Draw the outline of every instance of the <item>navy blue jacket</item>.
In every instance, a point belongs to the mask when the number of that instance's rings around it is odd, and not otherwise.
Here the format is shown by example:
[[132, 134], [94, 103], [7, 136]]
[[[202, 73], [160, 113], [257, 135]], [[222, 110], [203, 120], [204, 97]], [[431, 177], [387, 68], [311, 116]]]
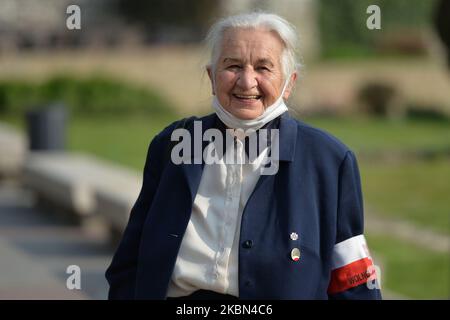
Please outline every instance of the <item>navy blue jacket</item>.
[[[358, 166], [354, 155], [345, 145], [329, 134], [294, 119], [286, 113], [279, 118], [280, 146], [279, 154], [280, 160], [278, 174], [261, 176], [244, 210], [241, 223], [240, 240], [243, 245], [239, 247], [239, 299], [375, 299], [382, 298], [378, 289], [371, 290], [364, 283], [337, 293], [329, 294], [332, 257], [335, 244], [363, 233], [363, 206]], [[185, 164], [177, 165], [166, 161], [164, 156], [171, 133], [178, 125], [177, 121], [166, 128], [153, 139], [149, 147], [144, 172], [142, 189], [132, 211], [121, 241], [106, 274], [110, 286], [109, 299], [165, 299], [169, 283], [183, 236], [190, 218], [193, 203], [202, 175], [203, 164]], [[214, 127], [217, 117], [214, 113], [199, 119], [204, 130]], [[292, 261], [291, 250], [297, 246], [301, 252], [300, 261]], [[288, 236], [294, 231], [300, 236], [295, 242]]]

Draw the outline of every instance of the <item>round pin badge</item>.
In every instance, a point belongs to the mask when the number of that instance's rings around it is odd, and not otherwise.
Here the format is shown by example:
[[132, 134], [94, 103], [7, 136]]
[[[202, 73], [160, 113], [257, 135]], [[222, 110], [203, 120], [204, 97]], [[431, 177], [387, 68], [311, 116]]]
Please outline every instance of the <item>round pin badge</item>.
[[298, 234], [296, 232], [292, 232], [290, 235], [290, 239], [294, 241], [298, 239]]
[[295, 248], [291, 250], [291, 257], [293, 261], [297, 261], [299, 260], [301, 255], [300, 254], [300, 250], [297, 248]]

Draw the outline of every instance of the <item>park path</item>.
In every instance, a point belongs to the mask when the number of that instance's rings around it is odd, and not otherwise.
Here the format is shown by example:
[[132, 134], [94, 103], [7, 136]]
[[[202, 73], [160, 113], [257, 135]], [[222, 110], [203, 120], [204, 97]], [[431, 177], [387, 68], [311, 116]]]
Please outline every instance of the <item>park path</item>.
[[[108, 286], [104, 274], [113, 253], [113, 249], [106, 240], [105, 234], [94, 228], [81, 227], [56, 219], [50, 212], [36, 208], [33, 194], [22, 188], [14, 181], [0, 181], [0, 299], [106, 299]], [[67, 278], [71, 275], [66, 273], [68, 265], [76, 265], [80, 267], [81, 273], [81, 290], [69, 290], [66, 286]]]
[[422, 226], [418, 226], [406, 220], [385, 218], [370, 211], [365, 215], [365, 226], [366, 232], [373, 234], [388, 235], [423, 248], [440, 253], [450, 253], [450, 236], [443, 234]]
[[[442, 234], [428, 228], [421, 226], [420, 227], [410, 222], [403, 219], [395, 219], [387, 218], [375, 213], [371, 210], [368, 210], [365, 215], [365, 233], [368, 234], [386, 236], [392, 237], [427, 250], [445, 254], [450, 254], [450, 236]], [[383, 300], [407, 300], [411, 298], [396, 292], [389, 291], [388, 289], [384, 288], [382, 283]], [[382, 272], [386, 271], [386, 267], [383, 263], [383, 258], [375, 253], [374, 258], [375, 264], [379, 265]], [[381, 278], [383, 282], [383, 274]]]

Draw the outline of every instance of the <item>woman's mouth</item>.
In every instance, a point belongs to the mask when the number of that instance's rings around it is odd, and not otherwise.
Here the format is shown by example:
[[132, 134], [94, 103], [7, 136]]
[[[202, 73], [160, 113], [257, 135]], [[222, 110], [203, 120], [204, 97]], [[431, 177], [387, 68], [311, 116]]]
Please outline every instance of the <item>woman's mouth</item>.
[[237, 94], [233, 94], [234, 97], [240, 100], [247, 101], [256, 100], [258, 100], [263, 96], [259, 95], [245, 95]]

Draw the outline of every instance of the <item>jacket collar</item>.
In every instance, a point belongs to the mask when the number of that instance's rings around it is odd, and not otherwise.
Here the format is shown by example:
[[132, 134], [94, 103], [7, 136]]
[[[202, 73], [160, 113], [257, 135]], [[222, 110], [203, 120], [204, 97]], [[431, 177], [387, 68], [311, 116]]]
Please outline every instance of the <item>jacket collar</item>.
[[[287, 161], [291, 162], [294, 159], [297, 136], [297, 125], [295, 120], [290, 116], [288, 112], [284, 112], [280, 117], [273, 120], [266, 126], [262, 128], [271, 129], [279, 128], [279, 134], [280, 142], [279, 151], [280, 161]], [[202, 123], [202, 128], [203, 132], [211, 128], [216, 128], [220, 130], [225, 135], [225, 126], [220, 120], [215, 113], [213, 113], [201, 119]], [[203, 148], [207, 146], [208, 141], [203, 141]]]
[[[294, 160], [296, 142], [297, 136], [297, 125], [295, 120], [286, 112], [279, 117], [275, 119], [270, 122], [262, 128], [269, 129], [279, 129], [279, 153], [280, 161], [286, 161], [290, 162]], [[226, 127], [214, 113], [213, 115], [216, 121], [212, 124], [220, 130], [225, 134], [225, 129]], [[248, 146], [248, 143], [245, 144]]]
[[294, 159], [297, 142], [297, 124], [295, 120], [286, 112], [280, 116], [280, 124], [279, 128], [280, 138], [280, 144], [279, 151], [280, 161], [285, 161], [292, 162]]

